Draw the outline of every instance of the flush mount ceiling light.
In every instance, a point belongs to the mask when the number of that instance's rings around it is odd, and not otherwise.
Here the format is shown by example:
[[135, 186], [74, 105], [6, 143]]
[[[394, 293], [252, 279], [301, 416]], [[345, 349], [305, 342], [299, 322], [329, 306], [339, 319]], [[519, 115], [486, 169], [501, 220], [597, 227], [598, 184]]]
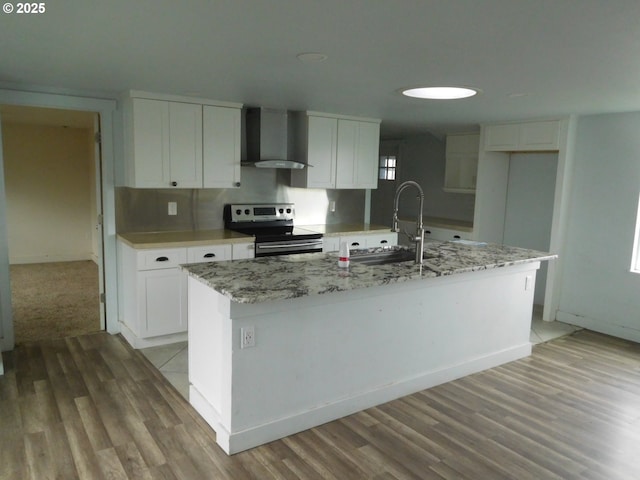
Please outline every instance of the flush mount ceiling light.
[[310, 52], [308, 53], [301, 53], [296, 56], [301, 62], [306, 63], [318, 63], [327, 60], [328, 55], [322, 53]]
[[439, 86], [441, 87], [420, 87], [405, 89], [401, 92], [403, 95], [416, 98], [427, 99], [435, 99], [439, 100], [448, 99], [456, 99], [467, 98], [476, 95], [480, 90], [468, 87]]

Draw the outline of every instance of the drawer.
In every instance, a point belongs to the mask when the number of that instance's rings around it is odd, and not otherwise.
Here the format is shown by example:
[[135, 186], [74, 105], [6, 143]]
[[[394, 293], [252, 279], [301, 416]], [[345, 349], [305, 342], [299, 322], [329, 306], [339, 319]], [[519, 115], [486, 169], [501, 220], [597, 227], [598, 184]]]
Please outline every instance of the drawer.
[[389, 233], [377, 234], [369, 234], [366, 239], [367, 248], [393, 246], [397, 245], [398, 241], [398, 234], [395, 232], [387, 232]]
[[177, 267], [178, 265], [187, 263], [187, 248], [170, 248], [168, 249], [156, 249], [139, 251], [137, 254], [137, 270], [149, 270], [173, 268]]
[[189, 247], [187, 250], [187, 258], [189, 263], [209, 262], [231, 260], [232, 256], [232, 247], [229, 243], [224, 245], [213, 245], [207, 246]]

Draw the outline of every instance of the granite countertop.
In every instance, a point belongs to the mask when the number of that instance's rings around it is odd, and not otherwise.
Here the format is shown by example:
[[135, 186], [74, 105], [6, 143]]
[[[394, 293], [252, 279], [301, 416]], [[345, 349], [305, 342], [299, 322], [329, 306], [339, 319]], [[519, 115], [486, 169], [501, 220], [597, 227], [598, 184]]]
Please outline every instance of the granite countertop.
[[[410, 261], [397, 264], [370, 266], [351, 261], [348, 270], [337, 267], [337, 253], [318, 253], [257, 258], [257, 259], [183, 265], [183, 269], [195, 278], [238, 303], [257, 303], [344, 291], [481, 270], [485, 270], [530, 262], [554, 259], [556, 255], [537, 251], [492, 244], [470, 245], [466, 242], [429, 242], [424, 249], [428, 257], [421, 266]], [[356, 256], [359, 251], [353, 251], [351, 255]], [[367, 251], [383, 250], [379, 248]]]
[[345, 235], [352, 235], [376, 233], [386, 233], [391, 231], [390, 227], [379, 225], [360, 223], [348, 224], [331, 224], [299, 225], [300, 228], [317, 232], [322, 234], [327, 237], [331, 237]]
[[230, 230], [222, 229], [216, 230], [188, 231], [146, 232], [123, 233], [118, 234], [118, 238], [131, 247], [138, 249], [146, 249], [184, 247], [205, 245], [226, 244], [253, 242], [254, 237], [238, 233]]

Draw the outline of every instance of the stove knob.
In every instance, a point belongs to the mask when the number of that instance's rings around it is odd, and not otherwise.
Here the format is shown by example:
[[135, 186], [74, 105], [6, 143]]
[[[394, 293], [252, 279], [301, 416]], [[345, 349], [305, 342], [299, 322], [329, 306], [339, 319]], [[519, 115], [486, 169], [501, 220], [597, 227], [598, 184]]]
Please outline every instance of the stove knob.
[[250, 214], [250, 209], [245, 209], [244, 212], [247, 216], [248, 215]]
[[239, 215], [243, 212], [242, 211], [241, 209], [236, 209], [235, 213], [237, 214], [235, 215]]

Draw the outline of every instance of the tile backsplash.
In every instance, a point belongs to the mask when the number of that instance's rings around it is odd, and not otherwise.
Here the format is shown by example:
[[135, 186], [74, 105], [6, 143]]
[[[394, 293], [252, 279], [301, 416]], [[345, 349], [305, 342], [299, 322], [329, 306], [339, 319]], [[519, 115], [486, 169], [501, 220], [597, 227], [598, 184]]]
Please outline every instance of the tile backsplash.
[[[296, 225], [351, 223], [360, 223], [364, 221], [365, 203], [365, 190], [334, 190], [293, 188], [289, 186], [289, 170], [261, 169], [246, 166], [242, 171], [242, 184], [240, 188], [226, 189], [135, 189], [123, 187], [116, 188], [116, 228], [119, 233], [127, 232], [223, 229], [223, 206], [227, 203], [236, 203], [287, 202], [296, 204]], [[168, 202], [177, 202], [177, 215], [168, 215]], [[330, 201], [335, 201], [335, 212], [330, 212]]]

